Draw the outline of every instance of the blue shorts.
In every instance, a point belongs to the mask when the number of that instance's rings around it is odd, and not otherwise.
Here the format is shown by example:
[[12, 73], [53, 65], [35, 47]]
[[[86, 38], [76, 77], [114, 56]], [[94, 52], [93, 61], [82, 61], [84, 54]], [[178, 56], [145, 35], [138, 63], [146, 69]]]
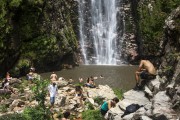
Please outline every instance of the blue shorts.
[[55, 97], [50, 97], [50, 103], [53, 105], [55, 102]]

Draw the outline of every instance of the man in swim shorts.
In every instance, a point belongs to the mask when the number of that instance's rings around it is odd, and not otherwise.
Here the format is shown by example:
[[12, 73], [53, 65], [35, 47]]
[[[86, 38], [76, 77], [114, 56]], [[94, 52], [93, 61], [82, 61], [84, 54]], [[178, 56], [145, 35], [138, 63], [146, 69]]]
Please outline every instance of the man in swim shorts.
[[150, 77], [153, 78], [156, 76], [156, 70], [153, 64], [148, 60], [141, 60], [139, 66], [138, 70], [135, 72], [136, 84], [136, 86], [139, 86], [140, 78], [143, 79], [149, 79]]

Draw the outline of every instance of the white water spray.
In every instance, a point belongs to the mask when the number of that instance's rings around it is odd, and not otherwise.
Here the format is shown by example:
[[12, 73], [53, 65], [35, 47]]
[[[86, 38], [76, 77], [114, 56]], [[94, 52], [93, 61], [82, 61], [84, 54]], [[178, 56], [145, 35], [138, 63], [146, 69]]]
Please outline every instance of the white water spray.
[[82, 49], [82, 53], [84, 58], [84, 63], [87, 64], [108, 65], [116, 65], [117, 63], [117, 35], [117, 21], [116, 17], [117, 15], [117, 11], [116, 0], [89, 0], [87, 3], [87, 0], [79, 0], [79, 16], [80, 40], [80, 44]]

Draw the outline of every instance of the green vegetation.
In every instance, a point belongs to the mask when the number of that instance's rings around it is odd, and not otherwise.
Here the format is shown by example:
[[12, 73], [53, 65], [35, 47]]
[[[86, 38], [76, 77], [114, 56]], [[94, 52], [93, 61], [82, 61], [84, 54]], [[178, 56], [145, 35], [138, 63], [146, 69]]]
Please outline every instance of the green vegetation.
[[49, 83], [49, 80], [45, 80], [35, 79], [33, 82], [36, 84], [31, 88], [34, 94], [34, 98], [37, 102], [38, 100], [38, 106], [34, 107], [28, 107], [24, 110], [23, 115], [23, 117], [27, 120], [51, 120], [51, 113], [49, 109], [50, 108], [46, 108], [45, 103], [45, 98], [48, 92], [47, 91], [47, 87]]
[[[11, 75], [17, 75], [21, 74], [22, 76], [22, 71], [26, 71], [23, 74], [24, 76], [27, 71], [27, 67], [32, 66], [30, 65], [38, 66], [40, 70], [46, 70], [45, 68], [52, 66], [59, 66], [61, 60], [63, 56], [71, 53], [76, 50], [78, 45], [77, 40], [76, 34], [74, 30], [77, 25], [77, 14], [75, 9], [77, 9], [76, 2], [72, 2], [71, 0], [61, 0], [57, 1], [43, 0], [1, 0], [0, 3], [0, 47], [1, 51], [0, 58], [0, 66], [1, 64], [0, 73], [1, 75], [13, 68], [14, 69]], [[19, 72], [13, 72], [17, 70]]]
[[126, 20], [125, 24], [126, 28], [125, 27], [126, 32], [130, 32], [129, 33], [133, 32], [133, 24], [129, 21], [131, 21], [130, 17], [125, 17], [125, 22]]
[[40, 80], [36, 79], [33, 81], [35, 84], [35, 86], [32, 86], [32, 92], [33, 90], [35, 100], [38, 101], [38, 105], [42, 108], [45, 109], [46, 108], [45, 105], [45, 98], [48, 92], [47, 89], [48, 83], [49, 85], [49, 80]]
[[50, 115], [51, 115], [50, 111], [47, 109], [45, 109], [39, 106], [38, 106], [34, 108], [29, 107], [25, 109], [22, 115], [25, 120], [51, 120], [52, 119]]
[[94, 110], [94, 109], [93, 105], [89, 102], [86, 102], [85, 105], [87, 106], [88, 110]]
[[8, 105], [4, 105], [6, 104], [0, 106], [0, 112], [7, 112]]
[[3, 94], [0, 96], [0, 100], [3, 99], [9, 99], [11, 97], [10, 94]]
[[82, 119], [85, 120], [103, 120], [103, 119], [102, 115], [101, 115], [99, 110], [87, 110], [86, 112], [85, 110], [82, 114]]
[[[2, 119], [11, 120], [51, 120], [52, 118], [51, 112], [50, 112], [49, 108], [46, 108], [45, 103], [45, 98], [48, 92], [47, 91], [47, 87], [49, 83], [49, 80], [44, 80], [36, 79], [33, 81], [34, 85], [31, 88], [33, 92], [34, 96], [34, 100], [38, 101], [38, 105], [35, 107], [28, 107], [22, 112], [24, 113], [18, 114], [11, 114], [5, 115], [1, 117], [0, 116], [0, 120]], [[19, 92], [23, 92], [23, 86], [27, 86], [28, 83], [29, 82], [25, 80], [18, 88], [19, 90]], [[8, 105], [1, 105], [0, 108], [0, 112], [7, 112]], [[6, 97], [5, 95], [4, 97]]]
[[[165, 23], [165, 20], [172, 11], [173, 10], [179, 6], [180, 0], [157, 0], [153, 2], [145, 1], [144, 2], [140, 1], [139, 4], [138, 10], [139, 14], [139, 21], [140, 31], [142, 35], [142, 39], [143, 50], [144, 54], [149, 55], [154, 55], [158, 52], [159, 48], [159, 44], [163, 37], [163, 27]], [[152, 6], [152, 11], [149, 7], [148, 9], [148, 6], [150, 2]]]
[[4, 115], [0, 117], [0, 120], [52, 120], [51, 115], [50, 117], [50, 112], [46, 110], [48, 109], [44, 109], [40, 107], [36, 107], [32, 108], [28, 107], [29, 108], [26, 108], [22, 114], [10, 114]]
[[16, 113], [14, 114], [7, 114], [0, 117], [0, 120], [25, 120], [22, 114], [18, 114]]
[[119, 99], [123, 99], [123, 95], [124, 91], [121, 89], [113, 88], [114, 93]]
[[75, 86], [81, 86], [81, 87], [85, 84], [83, 83], [82, 83], [78, 82], [80, 83], [75, 83]]
[[97, 105], [102, 105], [104, 101], [103, 102], [104, 99], [100, 97], [96, 97], [95, 99], [94, 97], [94, 102], [97, 103], [99, 104]]

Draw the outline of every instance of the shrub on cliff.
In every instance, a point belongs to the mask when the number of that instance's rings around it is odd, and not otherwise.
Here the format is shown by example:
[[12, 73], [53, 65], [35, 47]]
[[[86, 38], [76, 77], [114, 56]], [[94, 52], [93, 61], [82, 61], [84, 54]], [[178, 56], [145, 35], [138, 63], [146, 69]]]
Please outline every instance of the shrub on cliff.
[[85, 120], [103, 120], [103, 118], [101, 114], [100, 115], [100, 110], [86, 110], [88, 111], [84, 111], [82, 114], [82, 119]]
[[0, 116], [0, 120], [25, 120], [25, 118], [21, 115], [23, 114], [19, 114], [15, 113], [16, 114], [8, 114]]
[[116, 96], [120, 99], [124, 98], [123, 97], [123, 93], [125, 92], [121, 89], [113, 88], [113, 90]]
[[51, 120], [52, 119], [51, 116], [50, 111], [47, 109], [43, 109], [42, 107], [36, 106], [38, 107], [29, 107], [24, 110], [23, 115], [22, 115], [25, 120]]
[[180, 0], [165, 0], [147, 1], [142, 1], [140, 0], [138, 8], [139, 18], [139, 24], [142, 41], [142, 46], [144, 55], [156, 55], [157, 52], [158, 54], [160, 42], [164, 37], [163, 35], [164, 31], [162, 30], [164, 30], [163, 26], [165, 25], [165, 20], [167, 17], [172, 11], [174, 9], [177, 7], [178, 7]]

